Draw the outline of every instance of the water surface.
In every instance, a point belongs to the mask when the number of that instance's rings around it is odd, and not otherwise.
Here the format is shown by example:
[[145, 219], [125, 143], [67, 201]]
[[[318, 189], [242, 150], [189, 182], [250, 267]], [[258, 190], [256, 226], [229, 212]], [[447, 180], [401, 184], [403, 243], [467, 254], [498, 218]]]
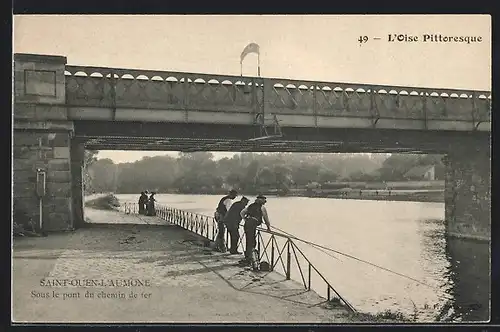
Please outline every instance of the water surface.
[[[267, 207], [272, 225], [301, 238], [340, 251], [407, 276], [415, 280], [403, 277], [335, 253], [335, 258], [306, 244], [298, 244], [304, 253], [340, 294], [348, 300], [359, 311], [375, 313], [387, 310], [399, 311], [420, 321], [447, 320], [489, 320], [489, 247], [485, 244], [476, 244], [463, 240], [453, 240], [452, 246], [445, 238], [444, 203], [399, 202], [295, 197], [269, 197]], [[216, 195], [190, 195], [156, 194], [157, 203], [184, 210], [212, 216], [220, 197]], [[470, 256], [476, 269], [480, 269], [481, 273], [464, 273], [464, 266], [456, 262]], [[137, 202], [137, 195], [117, 195], [120, 201]], [[325, 286], [316, 279], [312, 286], [320, 293], [326, 294]], [[292, 279], [302, 280], [297, 269], [292, 269]], [[459, 268], [463, 277], [457, 280]]]

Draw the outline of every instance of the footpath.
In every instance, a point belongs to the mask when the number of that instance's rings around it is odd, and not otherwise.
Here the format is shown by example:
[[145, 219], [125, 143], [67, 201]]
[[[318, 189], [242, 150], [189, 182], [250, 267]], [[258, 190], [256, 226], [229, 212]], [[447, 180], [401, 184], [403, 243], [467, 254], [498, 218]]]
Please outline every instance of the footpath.
[[340, 305], [329, 303], [312, 291], [306, 291], [302, 285], [273, 272], [254, 272], [247, 268], [238, 267], [237, 262], [242, 256], [218, 253], [204, 246], [200, 237], [177, 226], [167, 223], [159, 218], [130, 215], [121, 212], [87, 209], [85, 213], [88, 227], [65, 233], [51, 233], [48, 237], [14, 238], [13, 247], [13, 322], [86, 323], [96, 322], [107, 323], [329, 323], [347, 323], [359, 321]]

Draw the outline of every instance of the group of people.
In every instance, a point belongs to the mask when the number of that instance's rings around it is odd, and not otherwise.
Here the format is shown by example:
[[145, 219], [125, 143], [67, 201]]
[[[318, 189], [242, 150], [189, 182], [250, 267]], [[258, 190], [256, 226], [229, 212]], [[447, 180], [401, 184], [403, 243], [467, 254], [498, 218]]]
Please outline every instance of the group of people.
[[139, 208], [139, 214], [145, 215], [148, 216], [154, 216], [156, 215], [155, 206], [155, 201], [156, 201], [154, 197], [156, 192], [152, 192], [148, 198], [148, 191], [142, 191], [138, 202]]
[[[239, 232], [239, 227], [242, 220], [244, 221], [244, 228], [246, 243], [244, 258], [239, 263], [244, 266], [251, 265], [256, 245], [256, 235], [257, 227], [264, 223], [266, 224], [268, 230], [272, 230], [265, 205], [267, 201], [266, 197], [262, 195], [257, 196], [254, 202], [248, 205], [249, 199], [243, 196], [240, 200], [233, 203], [238, 194], [236, 190], [231, 190], [227, 195], [221, 198], [214, 214], [218, 227], [218, 232], [216, 238], [217, 251], [226, 252], [225, 236], [226, 228], [230, 238], [230, 246], [229, 250], [230, 254], [242, 254], [237, 250], [240, 237]], [[139, 206], [139, 214], [150, 216], [156, 216], [155, 205], [155, 192], [152, 192], [148, 198], [149, 191], [142, 191], [138, 202]]]
[[221, 198], [214, 214], [218, 227], [218, 233], [216, 239], [217, 250], [224, 252], [226, 249], [225, 240], [225, 231], [228, 231], [230, 238], [230, 246], [229, 250], [230, 254], [241, 254], [237, 249], [239, 241], [239, 230], [240, 222], [244, 219], [244, 228], [246, 243], [244, 259], [239, 262], [243, 266], [252, 264], [252, 258], [256, 245], [256, 235], [257, 227], [264, 222], [270, 231], [271, 226], [265, 205], [267, 201], [266, 197], [262, 195], [257, 196], [254, 202], [248, 205], [249, 199], [243, 196], [239, 201], [232, 203], [238, 194], [236, 190], [231, 190], [228, 195]]

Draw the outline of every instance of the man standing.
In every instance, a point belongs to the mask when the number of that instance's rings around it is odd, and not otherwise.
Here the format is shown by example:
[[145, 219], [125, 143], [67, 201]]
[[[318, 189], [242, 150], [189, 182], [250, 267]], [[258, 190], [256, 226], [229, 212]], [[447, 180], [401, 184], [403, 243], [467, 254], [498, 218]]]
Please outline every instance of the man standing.
[[258, 226], [264, 221], [269, 231], [271, 226], [265, 205], [266, 201], [266, 197], [262, 195], [259, 195], [254, 202], [247, 207], [241, 211], [240, 215], [245, 221], [244, 228], [246, 240], [246, 244], [245, 257], [239, 264], [246, 265], [250, 265], [253, 251], [256, 245], [256, 231]]
[[239, 201], [232, 204], [225, 217], [223, 221], [230, 235], [231, 239], [230, 249], [229, 250], [230, 254], [241, 254], [237, 251], [239, 238], [239, 225], [242, 218], [241, 216], [241, 212], [247, 205], [249, 201], [247, 197], [242, 197]]
[[224, 252], [226, 251], [225, 240], [224, 242], [225, 234], [225, 228], [223, 220], [227, 212], [231, 208], [232, 200], [236, 198], [237, 194], [237, 190], [230, 190], [228, 195], [221, 198], [215, 212], [214, 216], [218, 226], [218, 231], [216, 239], [216, 246], [219, 251]]

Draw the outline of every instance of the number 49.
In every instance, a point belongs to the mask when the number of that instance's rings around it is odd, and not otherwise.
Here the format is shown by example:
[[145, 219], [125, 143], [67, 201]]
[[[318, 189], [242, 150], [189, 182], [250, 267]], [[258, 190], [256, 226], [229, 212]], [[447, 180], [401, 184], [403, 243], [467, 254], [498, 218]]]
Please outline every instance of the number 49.
[[360, 44], [365, 43], [368, 41], [368, 36], [360, 36], [358, 40], [358, 41]]

